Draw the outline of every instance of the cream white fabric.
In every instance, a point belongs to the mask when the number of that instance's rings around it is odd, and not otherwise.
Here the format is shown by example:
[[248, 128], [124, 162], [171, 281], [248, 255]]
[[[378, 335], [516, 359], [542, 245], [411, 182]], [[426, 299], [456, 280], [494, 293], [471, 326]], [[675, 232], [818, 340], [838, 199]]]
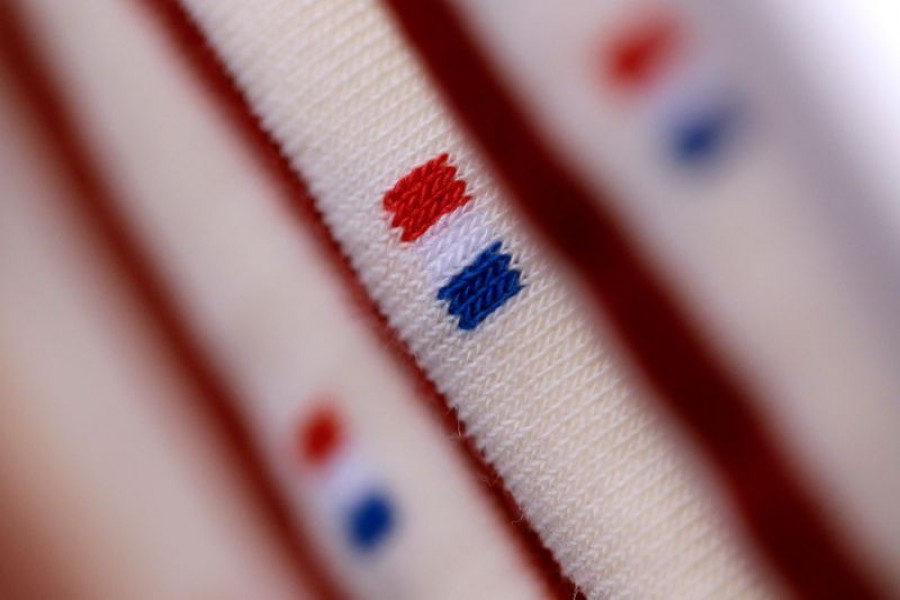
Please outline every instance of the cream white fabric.
[[45, 140], [36, 138], [28, 102], [12, 87], [0, 60], [0, 213], [0, 486], [0, 558], [0, 596], [11, 599], [52, 598], [162, 600], [237, 597], [282, 600], [310, 598], [266, 528], [203, 412], [197, 410], [197, 390], [175, 363], [104, 244], [98, 242]]
[[[451, 123], [411, 56], [376, 3], [351, 0], [260, 0], [185, 0], [189, 8], [250, 99], [259, 117], [310, 186], [327, 221], [373, 297], [452, 405], [566, 571], [591, 598], [758, 598], [776, 593], [734, 538], [712, 487], [702, 482], [686, 456], [690, 453], [626, 382], [593, 333], [593, 327], [561, 283], [562, 275], [525, 232], [470, 149]], [[412, 168], [448, 151], [473, 195], [471, 232], [440, 236], [413, 247], [403, 246], [381, 207], [382, 194]], [[523, 275], [524, 289], [474, 331], [460, 332], [442, 304], [435, 299], [434, 265], [460, 251], [457, 240], [501, 239]]]
[[[244, 403], [240, 408], [254, 429], [295, 515], [338, 580], [353, 597], [390, 599], [489, 598], [527, 599], [544, 597], [544, 586], [511, 533], [512, 527], [492, 504], [491, 491], [475, 476], [412, 380], [381, 346], [317, 240], [288, 207], [293, 200], [257, 159], [256, 149], [237, 133], [220, 106], [196, 78], [153, 14], [138, 4], [35, 0], [28, 7], [96, 152], [141, 243], [149, 247], [205, 347]], [[343, 510], [371, 488], [386, 492], [396, 512], [396, 528], [376, 551], [362, 555], [347, 545]], [[336, 456], [321, 469], [304, 464], [297, 443], [297, 424], [324, 401], [338, 410], [347, 434]]]
[[[845, 543], [900, 593], [900, 524], [894, 499], [900, 492], [900, 451], [897, 355], [900, 349], [896, 315], [900, 253], [892, 228], [897, 226], [870, 188], [891, 183], [898, 169], [878, 172], [875, 159], [861, 169], [842, 128], [870, 127], [870, 120], [858, 114], [867, 103], [845, 96], [841, 112], [822, 117], [817, 110], [828, 92], [810, 93], [803, 84], [822, 64], [842, 83], [855, 71], [876, 71], [870, 61], [845, 53], [839, 65], [826, 58], [851, 30], [832, 32], [833, 41], [811, 33], [822, 25], [811, 5], [779, 2], [726, 6], [706, 0], [673, 0], [659, 4], [684, 38], [648, 86], [624, 90], [603, 75], [603, 64], [614, 41], [649, 15], [629, 1], [570, 0], [565, 11], [541, 0], [523, 0], [511, 11], [500, 2], [453, 0], [552, 146], [590, 187], [601, 191], [622, 222], [732, 370], [742, 375], [762, 415]], [[681, 164], [667, 153], [670, 132], [687, 115], [724, 96], [738, 101], [733, 134], [707, 165]], [[771, 64], [781, 58], [792, 64], [791, 75]], [[882, 143], [871, 128], [865, 136], [874, 150]], [[862, 92], [849, 86], [847, 96]]]

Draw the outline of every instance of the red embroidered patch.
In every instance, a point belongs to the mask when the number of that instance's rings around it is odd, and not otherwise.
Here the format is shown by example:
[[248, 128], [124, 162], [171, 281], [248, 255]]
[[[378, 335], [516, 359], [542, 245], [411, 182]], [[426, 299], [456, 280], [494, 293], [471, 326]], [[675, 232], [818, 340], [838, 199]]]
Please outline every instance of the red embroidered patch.
[[320, 408], [301, 423], [298, 440], [301, 454], [305, 461], [313, 465], [318, 465], [326, 461], [336, 450], [343, 440], [344, 432], [340, 419], [334, 409], [326, 406]]
[[449, 163], [449, 156], [445, 153], [415, 168], [395, 184], [393, 188], [384, 195], [383, 202], [384, 209], [394, 214], [391, 225], [402, 229], [401, 241], [410, 242], [419, 238], [444, 215], [463, 205], [472, 198], [466, 194], [466, 183], [457, 177], [457, 168]]
[[632, 86], [645, 82], [659, 65], [671, 52], [679, 40], [679, 33], [673, 18], [661, 14], [643, 22], [637, 27], [627, 32], [614, 43], [608, 55], [608, 70], [613, 80], [622, 85]]

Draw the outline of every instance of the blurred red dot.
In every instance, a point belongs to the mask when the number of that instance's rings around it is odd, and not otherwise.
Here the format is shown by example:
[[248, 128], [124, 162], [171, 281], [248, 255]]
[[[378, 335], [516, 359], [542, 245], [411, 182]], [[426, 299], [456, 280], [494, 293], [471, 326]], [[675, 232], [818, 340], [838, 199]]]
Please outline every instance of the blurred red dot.
[[630, 87], [647, 82], [659, 68], [661, 64], [673, 53], [679, 37], [677, 28], [673, 18], [661, 15], [657, 15], [642, 22], [619, 37], [613, 44], [609, 51], [607, 63], [611, 78], [618, 84]]
[[329, 406], [323, 406], [304, 420], [301, 424], [299, 434], [299, 444], [302, 457], [309, 464], [318, 465], [328, 460], [334, 453], [343, 441], [344, 433], [340, 418], [335, 410]]

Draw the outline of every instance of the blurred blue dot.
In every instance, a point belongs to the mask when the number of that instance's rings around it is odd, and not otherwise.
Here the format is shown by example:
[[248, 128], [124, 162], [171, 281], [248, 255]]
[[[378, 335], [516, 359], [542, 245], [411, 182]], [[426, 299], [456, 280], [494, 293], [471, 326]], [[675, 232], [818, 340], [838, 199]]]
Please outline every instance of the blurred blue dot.
[[348, 516], [348, 524], [350, 539], [356, 549], [362, 551], [369, 551], [375, 549], [388, 536], [395, 525], [395, 516], [393, 507], [387, 497], [379, 493], [371, 493], [352, 509]]
[[694, 112], [675, 127], [673, 142], [673, 152], [677, 160], [684, 164], [695, 164], [707, 162], [723, 152], [725, 144], [729, 142], [738, 119], [738, 109], [735, 102], [722, 101]]

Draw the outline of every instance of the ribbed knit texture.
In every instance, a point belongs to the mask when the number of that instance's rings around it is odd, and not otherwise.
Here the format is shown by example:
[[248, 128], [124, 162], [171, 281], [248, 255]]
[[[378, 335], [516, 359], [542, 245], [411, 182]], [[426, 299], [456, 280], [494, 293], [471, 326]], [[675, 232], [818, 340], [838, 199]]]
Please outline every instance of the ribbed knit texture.
[[[224, 383], [235, 390], [234, 398], [280, 494], [312, 554], [322, 559], [311, 566], [326, 572], [349, 597], [394, 600], [481, 598], [520, 600], [544, 598], [546, 587], [479, 472], [475, 471], [415, 378], [402, 368], [373, 332], [371, 315], [364, 315], [314, 231], [291, 210], [294, 199], [256, 153], [210, 89], [202, 85], [157, 15], [140, 4], [36, 0], [28, 8], [82, 126], [104, 171], [116, 185], [115, 207], [133, 227], [135, 242], [147, 249], [198, 344], [209, 355]], [[226, 557], [243, 553], [221, 549]]]
[[[375, 300], [453, 406], [566, 571], [593, 598], [757, 598], [767, 594], [729, 530], [718, 504], [709, 498], [685, 457], [686, 451], [626, 383], [595, 335], [595, 327], [561, 281], [561, 274], [527, 234], [466, 142], [460, 137], [407, 50], [377, 5], [353, 0], [297, 1], [190, 0], [186, 3], [251, 100], [262, 121], [311, 186], [323, 215]], [[446, 152], [473, 199], [439, 221], [417, 241], [408, 245], [383, 204], [384, 194], [414, 168]], [[435, 293], [497, 239], [522, 280], [519, 292], [472, 329], [460, 328], [460, 321]]]

